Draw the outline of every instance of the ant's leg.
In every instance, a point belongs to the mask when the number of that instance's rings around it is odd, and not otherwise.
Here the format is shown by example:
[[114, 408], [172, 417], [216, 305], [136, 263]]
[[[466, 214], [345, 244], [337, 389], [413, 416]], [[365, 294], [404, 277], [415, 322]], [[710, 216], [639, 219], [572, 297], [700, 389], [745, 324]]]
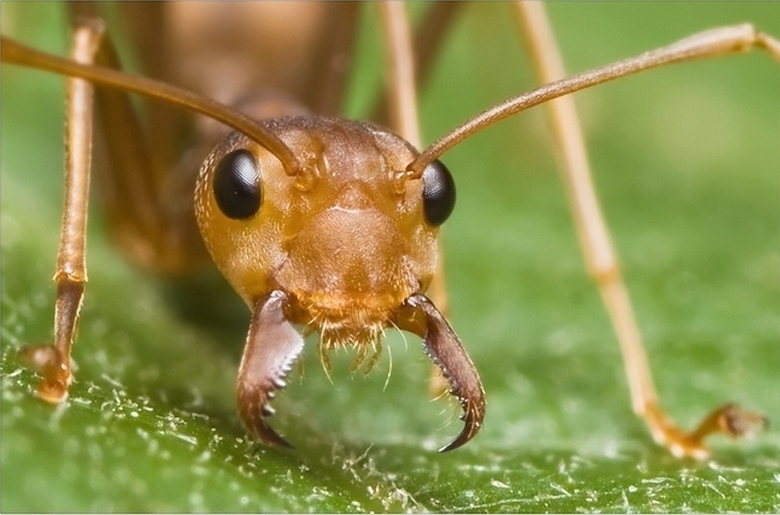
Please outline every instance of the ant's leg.
[[390, 126], [402, 137], [415, 147], [420, 148], [421, 141], [418, 116], [415, 77], [415, 63], [409, 22], [404, 3], [395, 2], [384, 2], [377, 5], [380, 11], [383, 31], [383, 41], [385, 48], [386, 79], [389, 85], [389, 97]]
[[[410, 83], [406, 86], [400, 86], [412, 92], [410, 101], [401, 101], [405, 104], [414, 102], [414, 85], [416, 84], [418, 88], [425, 82], [440, 51], [444, 40], [464, 3], [460, 2], [436, 2], [431, 5], [417, 28], [412, 42], [398, 43], [401, 48], [398, 54], [404, 54], [409, 57], [394, 57], [390, 59], [405, 61], [397, 67], [405, 67], [409, 70], [406, 80]], [[449, 307], [444, 270], [444, 256], [440, 238], [439, 257], [436, 271], [430, 286], [430, 298], [445, 317], [449, 315]], [[390, 109], [403, 110], [403, 106], [397, 106], [398, 99], [383, 93], [374, 109], [372, 119], [382, 121], [397, 115], [388, 114]], [[434, 383], [445, 385], [443, 377], [434, 368]], [[390, 12], [394, 9], [402, 14], [383, 14], [387, 17], [406, 17], [402, 9], [390, 7]], [[408, 41], [410, 37], [408, 28], [401, 30], [404, 38]], [[419, 144], [411, 134], [406, 139], [415, 145]], [[389, 80], [384, 88], [396, 90], [400, 87], [393, 87]], [[386, 42], [388, 49], [395, 43]], [[415, 107], [412, 111], [416, 119], [417, 110]], [[387, 21], [384, 26], [390, 27]], [[387, 74], [392, 75], [392, 71]]]
[[[21, 349], [20, 355], [44, 377], [37, 388], [40, 398], [53, 403], [63, 402], [67, 397], [69, 386], [73, 379], [70, 356], [84, 294], [84, 285], [87, 279], [86, 260], [86, 231], [93, 122], [93, 106], [94, 88], [88, 81], [70, 78], [66, 82], [66, 151], [64, 201], [59, 247], [54, 280], [57, 285], [57, 295], [55, 304], [54, 345], [28, 346]], [[99, 43], [101, 29], [91, 26], [81, 26], [74, 32], [70, 54], [72, 60], [84, 63], [92, 62]]]
[[[421, 143], [416, 96], [415, 62], [410, 30], [404, 4], [397, 2], [385, 2], [380, 4], [384, 33], [384, 42], [386, 47], [387, 79], [389, 94], [387, 104], [392, 127], [403, 137], [418, 149]], [[446, 318], [449, 314], [449, 305], [444, 277], [443, 256], [440, 235], [438, 241], [439, 253], [436, 270], [430, 287], [432, 302]], [[449, 384], [439, 368], [433, 365], [429, 385], [429, 392], [435, 398], [449, 391]]]
[[[121, 248], [132, 260], [151, 269], [168, 273], [180, 273], [194, 266], [207, 255], [197, 232], [192, 209], [185, 209], [193, 188], [183, 197], [170, 198], [174, 190], [164, 188], [159, 180], [162, 176], [145, 143], [142, 131], [126, 93], [93, 89], [92, 85], [80, 79], [68, 78], [65, 192], [60, 245], [55, 276], [57, 295], [55, 306], [54, 343], [50, 345], [26, 346], [19, 353], [44, 376], [39, 389], [41, 397], [51, 402], [60, 402], [66, 398], [68, 386], [72, 380], [70, 355], [76, 332], [86, 279], [85, 240], [93, 139], [93, 107], [100, 115], [102, 134], [110, 164], [99, 171], [109, 226]], [[86, 64], [101, 64], [117, 68], [117, 60], [102, 21], [90, 18], [81, 20], [75, 28], [71, 59]]]
[[[155, 273], [179, 277], [208, 263], [208, 256], [199, 234], [195, 220], [192, 196], [199, 163], [191, 166], [189, 162], [179, 163], [178, 156], [171, 158], [171, 145], [159, 145], [160, 141], [169, 141], [163, 135], [153, 132], [155, 127], [172, 127], [157, 116], [159, 106], [148, 104], [151, 123], [143, 125], [128, 93], [108, 88], [98, 88], [95, 93], [96, 119], [94, 167], [102, 210], [107, 220], [111, 239], [131, 262]], [[91, 63], [109, 68], [122, 69], [121, 63], [112, 41], [102, 22], [97, 17], [96, 6], [90, 3], [75, 3], [67, 5], [74, 25], [100, 26], [99, 42]], [[149, 13], [147, 22], [150, 27], [157, 26], [156, 18], [161, 15], [158, 8]]]
[[[735, 437], [765, 423], [765, 419], [756, 413], [744, 412], [734, 405], [726, 405], [711, 412], [695, 430], [687, 432], [678, 429], [662, 409], [659, 404], [647, 358], [626, 287], [622, 279], [616, 255], [595, 194], [582, 134], [572, 98], [564, 97], [549, 102], [556, 137], [565, 160], [564, 179], [588, 270], [597, 283], [618, 338], [630, 387], [634, 411], [645, 419], [656, 441], [666, 446], [677, 456], [707, 457], [708, 452], [703, 439], [712, 432], [722, 432]], [[517, 13], [542, 83], [548, 83], [565, 77], [563, 66], [543, 5], [536, 2], [517, 2]], [[765, 38], [764, 46], [777, 55], [777, 49], [771, 50], [772, 39]]]
[[[443, 46], [444, 41], [452, 26], [459, 12], [465, 4], [464, 2], [433, 2], [426, 12], [424, 17], [415, 29], [413, 41], [413, 50], [415, 78], [418, 89], [422, 89], [425, 85], [435, 62]], [[381, 125], [387, 125], [389, 118], [389, 100], [387, 92], [389, 85], [384, 84], [371, 111], [370, 119]]]

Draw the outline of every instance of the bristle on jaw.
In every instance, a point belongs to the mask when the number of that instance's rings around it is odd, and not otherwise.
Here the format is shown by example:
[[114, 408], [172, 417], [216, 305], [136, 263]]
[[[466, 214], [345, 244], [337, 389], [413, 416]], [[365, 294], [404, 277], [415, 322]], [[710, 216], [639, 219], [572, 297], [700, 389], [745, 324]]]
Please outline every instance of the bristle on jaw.
[[317, 313], [308, 325], [320, 333], [319, 356], [326, 373], [330, 371], [331, 365], [329, 353], [334, 350], [344, 349], [348, 347], [355, 349], [356, 356], [351, 366], [352, 373], [363, 367], [364, 373], [368, 374], [375, 366], [382, 354], [382, 340], [384, 336], [384, 323], [379, 321], [375, 311], [361, 310], [353, 310], [348, 317], [334, 318], [323, 313]]

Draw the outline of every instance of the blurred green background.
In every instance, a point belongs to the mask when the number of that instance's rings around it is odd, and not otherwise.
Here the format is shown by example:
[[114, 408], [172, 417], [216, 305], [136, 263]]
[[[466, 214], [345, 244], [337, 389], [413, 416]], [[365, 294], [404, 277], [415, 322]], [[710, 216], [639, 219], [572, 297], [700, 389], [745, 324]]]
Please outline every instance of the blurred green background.
[[[233, 511], [666, 512], [780, 512], [780, 435], [775, 428], [739, 445], [716, 437], [711, 461], [676, 460], [652, 442], [642, 421], [632, 414], [619, 351], [597, 292], [585, 273], [559, 178], [544, 111], [525, 113], [470, 140], [444, 157], [458, 184], [458, 205], [444, 232], [453, 325], [472, 355], [487, 389], [488, 412], [483, 432], [462, 450], [440, 456], [434, 450], [460, 431], [457, 408], [446, 400], [430, 401], [426, 393], [429, 366], [415, 337], [389, 336], [393, 372], [385, 389], [389, 351], [370, 376], [349, 373], [350, 355], [338, 355], [329, 384], [310, 341], [303, 361], [304, 377], [296, 373], [276, 403], [275, 426], [297, 446], [292, 452], [261, 448], [247, 439], [234, 407], [233, 386], [249, 315], [232, 297], [214, 296], [212, 311], [233, 313], [211, 319], [187, 317], [176, 292], [128, 266], [107, 243], [95, 208], [89, 234], [89, 284], [75, 356], [78, 377], [67, 405], [54, 409], [33, 397], [36, 378], [15, 360], [19, 345], [50, 339], [54, 296], [53, 273], [61, 199], [62, 79], [6, 66], [2, 75], [2, 511]], [[695, 423], [707, 410], [727, 400], [762, 409], [776, 422], [780, 413], [780, 67], [763, 53], [753, 54], [671, 67], [603, 86], [578, 96], [600, 197], [623, 265], [663, 403], [684, 427]], [[570, 71], [582, 70], [644, 51], [708, 27], [747, 21], [780, 36], [780, 3], [552, 4], [550, 10]], [[532, 87], [534, 81], [505, 4], [466, 7], [420, 101], [425, 138], [430, 141], [487, 106]], [[3, 32], [43, 49], [62, 54], [67, 38], [61, 5], [2, 2]], [[362, 115], [376, 83], [374, 27], [368, 26], [348, 114]]]

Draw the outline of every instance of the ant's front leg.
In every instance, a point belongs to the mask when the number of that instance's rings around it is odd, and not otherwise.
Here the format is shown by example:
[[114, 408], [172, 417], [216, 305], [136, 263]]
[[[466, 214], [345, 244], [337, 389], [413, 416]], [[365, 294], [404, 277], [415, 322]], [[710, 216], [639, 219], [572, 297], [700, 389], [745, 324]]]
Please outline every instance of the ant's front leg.
[[[644, 419], [654, 439], [678, 457], [689, 456], [702, 459], [708, 456], [708, 450], [704, 440], [708, 435], [719, 432], [735, 438], [767, 425], [767, 419], [761, 414], [744, 410], [733, 404], [726, 404], [711, 411], [693, 431], [680, 430], [660, 406], [651, 371], [629, 295], [621, 274], [617, 256], [595, 192], [583, 136], [572, 97], [556, 98], [549, 103], [556, 139], [564, 159], [563, 176], [588, 271], [596, 282], [614, 328], [623, 358], [630, 389], [634, 411]], [[543, 4], [534, 2], [517, 2], [518, 20], [526, 39], [542, 83], [551, 83], [565, 77], [563, 65]], [[750, 27], [738, 27], [744, 37], [736, 47], [744, 50], [754, 47], [763, 49], [780, 61], [780, 42], [767, 35], [756, 31]], [[694, 37], [701, 41], [700, 47], [711, 49], [715, 55], [718, 48], [731, 38], [729, 27]], [[674, 54], [673, 49], [666, 53]]]
[[[38, 387], [39, 396], [48, 402], [59, 403], [67, 398], [69, 386], [73, 379], [71, 368], [71, 349], [75, 336], [87, 278], [86, 263], [86, 232], [93, 123], [93, 108], [94, 86], [85, 80], [69, 78], [66, 85], [66, 132], [65, 195], [59, 248], [54, 279], [57, 285], [54, 326], [54, 341], [52, 345], [25, 346], [20, 351], [21, 357], [44, 377]], [[78, 27], [74, 34], [70, 57], [79, 63], [92, 63], [102, 35], [102, 27], [95, 25]]]
[[[71, 368], [71, 351], [75, 337], [87, 278], [86, 257], [86, 231], [89, 189], [93, 151], [93, 110], [97, 113], [102, 136], [97, 143], [103, 143], [108, 163], [97, 170], [108, 224], [121, 251], [134, 263], [163, 274], [180, 274], [206, 261], [207, 255], [197, 231], [191, 200], [196, 168], [191, 175], [190, 186], [176, 184], [172, 187], [157, 159], [150, 152], [127, 93], [98, 89], [83, 79], [67, 78], [65, 191], [60, 243], [54, 279], [57, 285], [53, 344], [24, 346], [20, 351], [20, 356], [44, 377], [37, 390], [42, 398], [55, 404], [67, 398], [68, 388], [73, 379]], [[119, 68], [118, 59], [102, 21], [89, 17], [79, 21], [74, 31], [71, 58], [75, 62]]]

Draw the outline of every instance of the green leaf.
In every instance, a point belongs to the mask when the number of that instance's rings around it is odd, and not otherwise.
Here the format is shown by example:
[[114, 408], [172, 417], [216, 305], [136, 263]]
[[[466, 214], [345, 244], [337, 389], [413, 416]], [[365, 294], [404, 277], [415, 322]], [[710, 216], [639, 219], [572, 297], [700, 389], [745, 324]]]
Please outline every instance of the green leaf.
[[[780, 438], [775, 428], [741, 444], [713, 439], [714, 458], [700, 462], [676, 459], [653, 443], [642, 421], [632, 414], [618, 347], [597, 291], [584, 270], [543, 110], [516, 117], [464, 143], [443, 158], [459, 182], [458, 206], [443, 232], [453, 325], [482, 373], [489, 409], [482, 434], [461, 450], [441, 455], [434, 451], [460, 430], [457, 407], [445, 400], [428, 401], [429, 366], [416, 337], [390, 334], [382, 360], [370, 376], [349, 373], [350, 355], [336, 355], [330, 381], [318, 363], [314, 340], [309, 340], [302, 367], [276, 402], [273, 424], [297, 447], [289, 451], [256, 446], [246, 435], [235, 409], [233, 386], [250, 313], [212, 276], [178, 291], [126, 264], [110, 245], [95, 201], [89, 235], [89, 284], [74, 356], [78, 369], [69, 402], [57, 408], [35, 398], [36, 377], [15, 358], [19, 345], [50, 340], [54, 297], [52, 275], [58, 237], [62, 158], [62, 79], [4, 65], [2, 81], [2, 499], [0, 511], [74, 511], [557, 512], [780, 511]], [[764, 54], [755, 53], [671, 67], [603, 86], [577, 96], [601, 199], [621, 260], [664, 407], [686, 428], [722, 401], [736, 401], [780, 420], [777, 374], [780, 364], [780, 151], [777, 114], [780, 110], [780, 67]], [[747, 21], [780, 36], [780, 5], [773, 3], [586, 4], [551, 4], [550, 11], [570, 70], [581, 70], [638, 53], [708, 27]], [[515, 35], [507, 6], [492, 4], [465, 8], [420, 103], [425, 135], [429, 141], [484, 108], [533, 86], [530, 68]], [[37, 47], [63, 54], [65, 17], [57, 5], [2, 3], [3, 31]], [[360, 75], [349, 108], [351, 114], [364, 113], [376, 82], [376, 43], [361, 50]], [[376, 31], [365, 29], [366, 44]]]

